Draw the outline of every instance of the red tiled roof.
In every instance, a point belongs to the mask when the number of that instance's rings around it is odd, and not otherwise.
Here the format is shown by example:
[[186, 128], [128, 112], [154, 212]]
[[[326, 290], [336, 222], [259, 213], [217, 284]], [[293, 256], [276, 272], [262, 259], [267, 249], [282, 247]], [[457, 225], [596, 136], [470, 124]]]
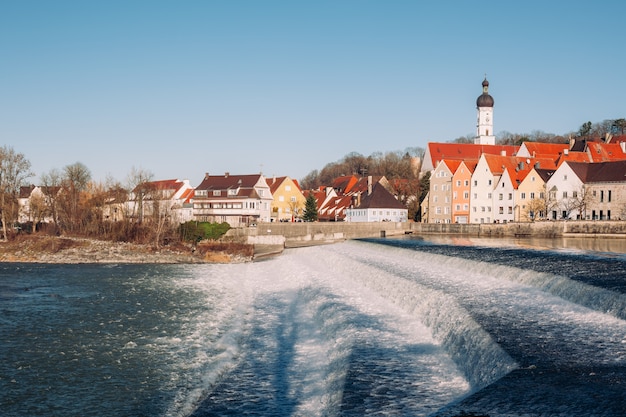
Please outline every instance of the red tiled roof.
[[375, 208], [404, 209], [404, 205], [399, 201], [380, 184], [374, 184], [371, 194], [365, 194], [361, 196], [361, 202], [358, 208]]
[[351, 188], [358, 182], [358, 178], [353, 175], [348, 176], [342, 176], [335, 179], [332, 184], [332, 187], [336, 190], [341, 193], [346, 193], [350, 192]]
[[501, 155], [504, 152], [508, 157], [516, 154], [519, 149], [519, 146], [503, 145], [466, 144], [430, 142], [427, 146], [433, 167], [436, 167], [437, 163], [444, 159], [458, 160], [471, 159], [477, 159], [483, 154]]
[[532, 142], [524, 142], [522, 146], [526, 148], [530, 156], [539, 157], [555, 157], [563, 153], [567, 149], [569, 149], [569, 144], [554, 143]]
[[606, 162], [611, 161], [626, 160], [626, 154], [622, 150], [621, 145], [617, 142], [606, 143], [600, 142], [587, 142], [587, 151], [590, 158], [593, 162]]
[[181, 188], [185, 183], [181, 181], [176, 179], [171, 179], [167, 180], [164, 180], [145, 182], [138, 185], [133, 191], [135, 194], [141, 190], [145, 191], [166, 190], [171, 190], [176, 191]]

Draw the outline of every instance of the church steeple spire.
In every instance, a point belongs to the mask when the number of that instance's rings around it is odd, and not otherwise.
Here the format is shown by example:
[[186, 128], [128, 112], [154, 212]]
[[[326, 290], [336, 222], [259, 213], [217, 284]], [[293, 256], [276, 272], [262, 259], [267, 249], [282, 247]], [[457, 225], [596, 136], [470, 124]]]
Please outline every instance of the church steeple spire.
[[475, 139], [475, 144], [495, 144], [495, 137], [493, 133], [493, 115], [494, 99], [488, 92], [489, 83], [485, 75], [484, 81], [482, 83], [483, 91], [476, 101], [478, 115], [477, 128], [477, 135]]

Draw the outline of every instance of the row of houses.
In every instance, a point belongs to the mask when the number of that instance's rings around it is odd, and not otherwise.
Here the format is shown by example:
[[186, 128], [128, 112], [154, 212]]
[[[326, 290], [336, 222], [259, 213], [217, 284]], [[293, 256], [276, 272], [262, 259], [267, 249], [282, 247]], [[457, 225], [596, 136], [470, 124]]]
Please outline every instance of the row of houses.
[[429, 143], [423, 163], [423, 171], [431, 174], [429, 192], [421, 204], [422, 221], [429, 223], [499, 223], [541, 220], [609, 220], [626, 218], [626, 136], [613, 137], [609, 135], [603, 140], [579, 140], [564, 144], [526, 142], [519, 146], [507, 146], [474, 144]]
[[[372, 178], [340, 177], [330, 186], [303, 192], [298, 181], [287, 176], [267, 178], [261, 174], [239, 175], [211, 175], [207, 173], [198, 187], [193, 187], [188, 180], [175, 179], [145, 182], [137, 186], [128, 194], [112, 193], [103, 209], [103, 216], [106, 221], [139, 220], [157, 218], [175, 223], [183, 223], [188, 221], [227, 222], [233, 227], [253, 226], [260, 222], [281, 222], [301, 221], [307, 196], [313, 195], [316, 200], [319, 220], [359, 222], [368, 221], [407, 221], [407, 209], [390, 193], [388, 181], [383, 177]], [[41, 216], [39, 207], [51, 196], [50, 190], [37, 186], [22, 187], [19, 200], [19, 223], [54, 222], [51, 212]]]

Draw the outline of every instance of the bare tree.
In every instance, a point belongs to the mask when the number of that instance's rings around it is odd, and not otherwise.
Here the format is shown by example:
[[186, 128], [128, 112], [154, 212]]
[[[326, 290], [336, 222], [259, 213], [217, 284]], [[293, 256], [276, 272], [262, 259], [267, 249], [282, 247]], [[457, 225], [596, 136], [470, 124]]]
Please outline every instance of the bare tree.
[[586, 211], [587, 207], [591, 201], [592, 195], [589, 191], [587, 187], [583, 183], [579, 189], [573, 192], [573, 196], [570, 198], [572, 207], [577, 210], [579, 214], [579, 220], [586, 220]]
[[138, 223], [142, 223], [144, 210], [143, 205], [145, 195], [148, 191], [146, 188], [146, 184], [152, 181], [153, 177], [153, 173], [145, 169], [132, 167], [130, 172], [127, 177], [128, 190], [132, 192], [133, 203], [129, 214], [131, 218], [136, 219]]
[[31, 193], [29, 204], [29, 216], [33, 223], [33, 232], [37, 232], [37, 225], [45, 219], [49, 212], [48, 206], [44, 195], [37, 193]]
[[87, 214], [85, 210], [82, 210], [81, 203], [81, 196], [86, 189], [91, 179], [91, 174], [88, 168], [80, 162], [76, 162], [63, 168], [62, 189], [60, 196], [63, 217], [61, 222], [64, 229], [74, 232], [79, 231], [84, 227]]
[[0, 209], [1, 211], [0, 218], [2, 222], [3, 240], [7, 240], [8, 236], [7, 224], [12, 223], [17, 220], [18, 212], [18, 199], [20, 187], [26, 184], [26, 179], [34, 175], [31, 171], [31, 164], [23, 154], [15, 152], [12, 147], [3, 146], [0, 150]]
[[53, 221], [58, 226], [58, 202], [57, 200], [61, 186], [62, 180], [62, 172], [55, 168], [46, 173], [41, 175], [40, 182], [41, 180], [41, 188], [44, 195], [47, 206]]

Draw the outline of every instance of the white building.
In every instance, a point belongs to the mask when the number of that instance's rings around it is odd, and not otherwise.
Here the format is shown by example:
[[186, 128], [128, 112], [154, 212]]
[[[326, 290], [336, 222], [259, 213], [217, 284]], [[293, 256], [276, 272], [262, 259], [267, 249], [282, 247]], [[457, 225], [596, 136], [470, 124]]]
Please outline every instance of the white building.
[[222, 176], [211, 176], [207, 174], [202, 182], [195, 190], [193, 201], [193, 215], [195, 220], [220, 223], [227, 222], [233, 227], [249, 226], [261, 222], [271, 222], [271, 206], [273, 199], [270, 188], [263, 174], [243, 175], [231, 175], [227, 173]]

